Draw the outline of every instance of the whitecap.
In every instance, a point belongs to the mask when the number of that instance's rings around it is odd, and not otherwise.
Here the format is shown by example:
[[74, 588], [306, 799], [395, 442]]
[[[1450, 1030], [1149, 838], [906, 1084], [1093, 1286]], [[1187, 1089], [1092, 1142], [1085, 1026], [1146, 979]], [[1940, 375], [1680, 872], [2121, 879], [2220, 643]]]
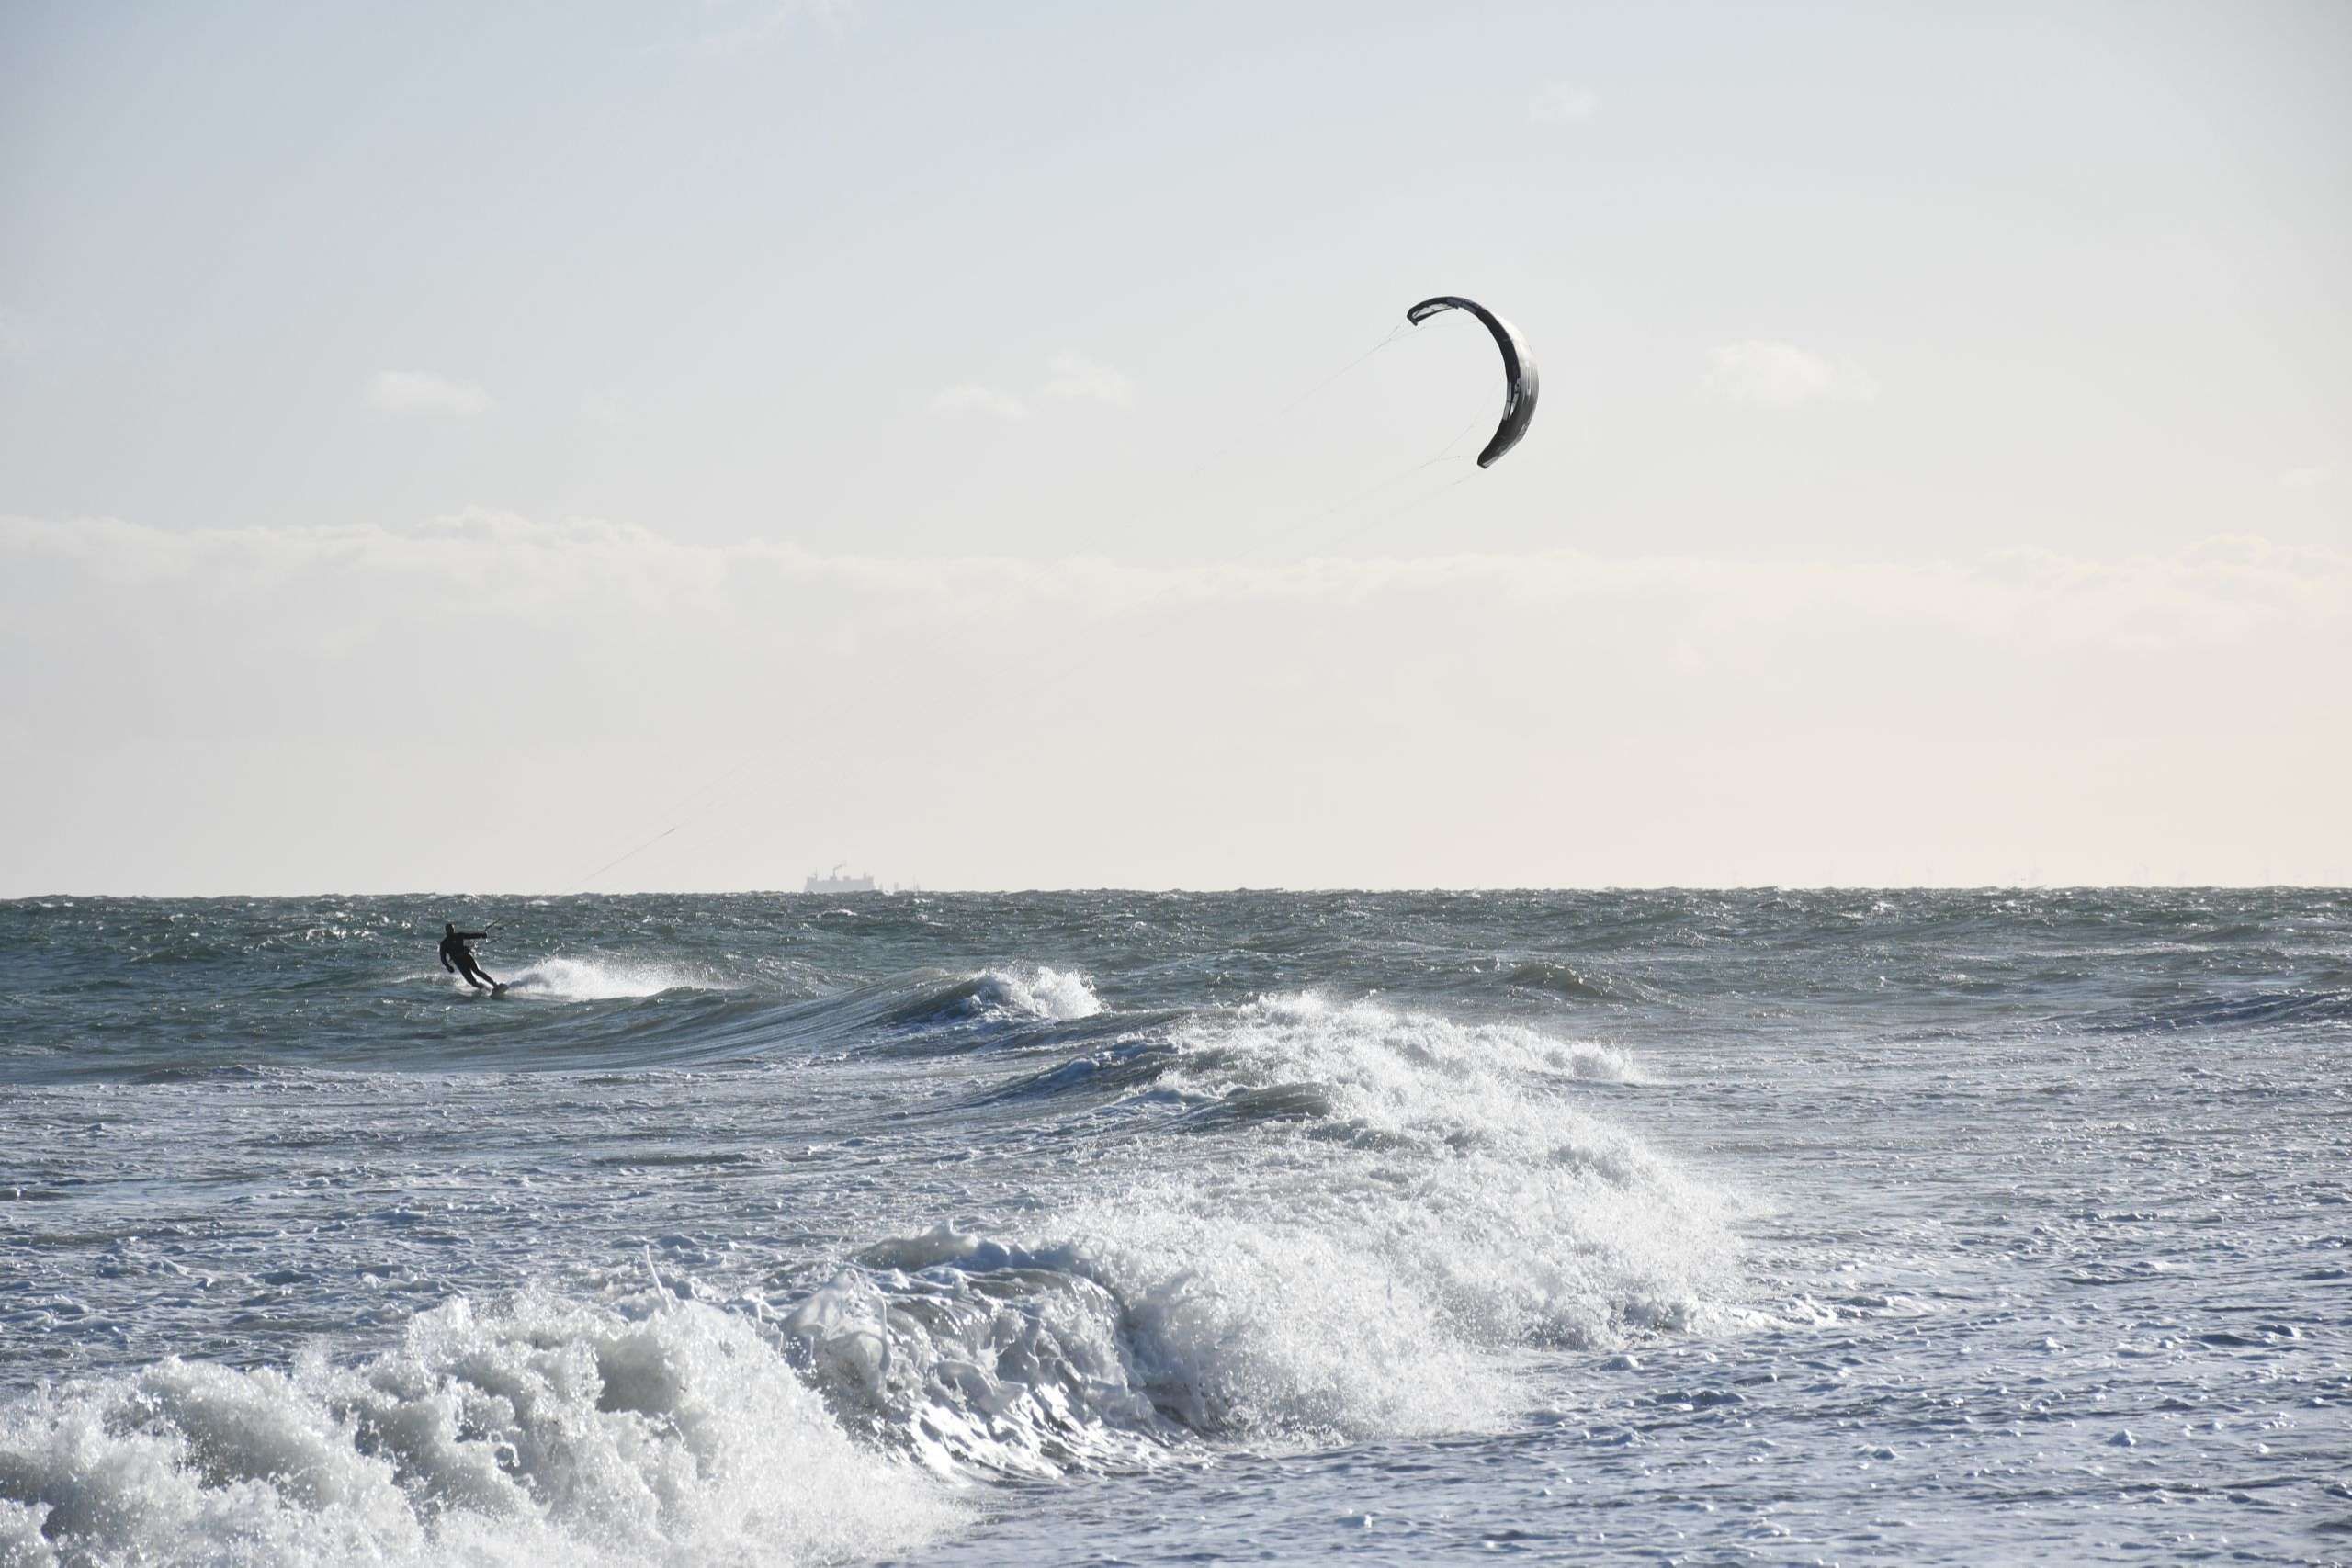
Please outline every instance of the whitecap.
[[527, 1294], [484, 1310], [459, 1298], [413, 1320], [401, 1348], [353, 1368], [309, 1354], [290, 1371], [243, 1371], [172, 1358], [129, 1375], [45, 1389], [0, 1411], [0, 1556], [40, 1568], [84, 1562], [268, 1563], [797, 1563], [842, 1561], [906, 1551], [961, 1520], [962, 1508], [933, 1479], [854, 1442], [747, 1318], [697, 1303], [641, 1299], [613, 1308]]
[[1083, 975], [1040, 964], [1013, 970], [989, 968], [973, 979], [972, 1005], [982, 1010], [1059, 1021], [1069, 1021], [1091, 1017], [1102, 1011], [1102, 1004]]

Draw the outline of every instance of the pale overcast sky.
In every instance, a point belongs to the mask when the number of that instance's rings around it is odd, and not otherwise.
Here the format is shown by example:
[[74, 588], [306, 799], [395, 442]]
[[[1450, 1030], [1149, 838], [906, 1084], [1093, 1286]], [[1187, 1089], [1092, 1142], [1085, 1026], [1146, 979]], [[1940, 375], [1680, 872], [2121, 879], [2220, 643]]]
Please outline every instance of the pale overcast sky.
[[[33, 0], [0, 10], [0, 893], [571, 889], [638, 843], [596, 889], [778, 887], [835, 860], [935, 887], [2352, 880], [2352, 7], [2340, 1], [1992, 5], [798, 4], [96, 6]], [[1439, 291], [1482, 298], [1526, 332], [1544, 372], [1534, 430], [1492, 471], [1468, 466], [1500, 401], [1492, 345], [1458, 315], [1392, 337], [1408, 303]]]

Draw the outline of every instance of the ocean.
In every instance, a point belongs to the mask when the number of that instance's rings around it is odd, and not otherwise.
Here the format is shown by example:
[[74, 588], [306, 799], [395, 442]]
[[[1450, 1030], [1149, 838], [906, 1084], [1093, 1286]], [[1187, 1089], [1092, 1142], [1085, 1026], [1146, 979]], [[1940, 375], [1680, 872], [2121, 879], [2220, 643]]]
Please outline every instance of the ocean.
[[[1561, 1563], [2352, 1562], [2352, 892], [2180, 889], [26, 899], [0, 904], [0, 1562], [7, 1564], [1417, 1562], [1512, 1555]], [[492, 930], [479, 954], [509, 993], [475, 997], [435, 962], [442, 922]]]

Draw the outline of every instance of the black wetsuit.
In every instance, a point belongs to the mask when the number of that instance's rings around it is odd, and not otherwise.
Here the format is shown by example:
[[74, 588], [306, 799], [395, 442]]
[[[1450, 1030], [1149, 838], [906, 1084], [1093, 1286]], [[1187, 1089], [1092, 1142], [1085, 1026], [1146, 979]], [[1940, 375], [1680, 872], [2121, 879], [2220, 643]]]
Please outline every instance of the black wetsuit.
[[439, 950], [440, 962], [445, 969], [459, 975], [479, 988], [496, 988], [496, 982], [482, 970], [466, 942], [486, 939], [487, 932], [462, 932], [450, 928], [442, 940]]

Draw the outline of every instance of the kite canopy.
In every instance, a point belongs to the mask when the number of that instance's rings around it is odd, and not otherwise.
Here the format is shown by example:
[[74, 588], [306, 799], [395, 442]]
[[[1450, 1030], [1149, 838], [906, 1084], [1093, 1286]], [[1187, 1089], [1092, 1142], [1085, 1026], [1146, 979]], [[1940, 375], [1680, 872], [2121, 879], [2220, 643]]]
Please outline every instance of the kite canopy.
[[1460, 310], [1476, 317], [1493, 335], [1504, 364], [1506, 396], [1500, 423], [1476, 460], [1481, 468], [1491, 466], [1522, 438], [1533, 416], [1540, 390], [1537, 368], [1522, 337], [1512, 325], [1476, 301], [1462, 297], [1443, 296], [1430, 298], [1409, 308], [1407, 320], [1416, 326], [1428, 318], [1449, 310]]

